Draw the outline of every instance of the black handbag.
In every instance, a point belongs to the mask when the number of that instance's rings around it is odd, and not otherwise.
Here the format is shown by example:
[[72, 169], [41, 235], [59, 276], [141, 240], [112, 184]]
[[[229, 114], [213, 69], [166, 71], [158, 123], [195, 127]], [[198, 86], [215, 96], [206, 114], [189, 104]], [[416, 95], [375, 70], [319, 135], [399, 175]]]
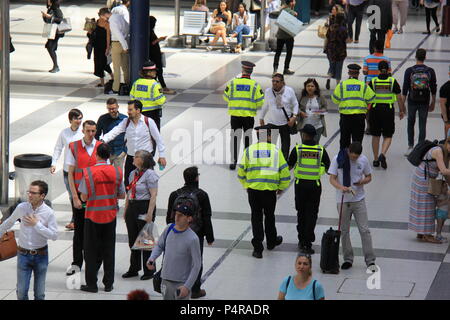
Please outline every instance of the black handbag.
[[[296, 135], [298, 132], [297, 127], [297, 123], [294, 123], [294, 124], [291, 128], [288, 124], [289, 132], [292, 135]], [[290, 119], [284, 107], [282, 107], [282, 109], [288, 122], [290, 121]]]
[[[154, 291], [160, 293], [161, 293], [161, 285], [162, 281], [161, 274], [163, 265], [161, 265], [161, 269], [154, 274], [153, 277], [153, 283]], [[170, 232], [170, 231], [174, 229], [175, 225], [176, 224], [172, 224], [169, 228], [165, 236], [164, 242], [164, 246], [166, 246], [166, 242], [168, 235]], [[164, 254], [163, 256], [163, 264], [164, 262]]]

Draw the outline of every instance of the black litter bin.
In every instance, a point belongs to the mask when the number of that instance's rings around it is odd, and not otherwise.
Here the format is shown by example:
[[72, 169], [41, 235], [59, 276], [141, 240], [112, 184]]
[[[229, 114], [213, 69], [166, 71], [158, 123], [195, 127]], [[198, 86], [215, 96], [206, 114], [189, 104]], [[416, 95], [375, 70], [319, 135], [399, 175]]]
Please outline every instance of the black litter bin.
[[51, 186], [52, 176], [50, 172], [50, 168], [52, 163], [52, 157], [44, 154], [22, 154], [14, 157], [15, 175], [15, 200], [20, 202], [28, 200], [27, 193], [30, 183], [36, 180], [41, 180], [46, 182], [49, 186], [49, 192], [45, 199], [52, 201], [53, 199]]

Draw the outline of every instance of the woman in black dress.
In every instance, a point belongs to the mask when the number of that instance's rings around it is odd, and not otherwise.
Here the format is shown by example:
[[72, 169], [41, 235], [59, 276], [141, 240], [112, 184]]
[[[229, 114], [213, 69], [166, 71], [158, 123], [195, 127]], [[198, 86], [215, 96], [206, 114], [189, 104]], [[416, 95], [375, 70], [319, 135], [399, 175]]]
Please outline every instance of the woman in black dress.
[[105, 83], [104, 84], [105, 71], [109, 73], [113, 80], [113, 74], [107, 58], [110, 53], [110, 44], [111, 40], [110, 29], [108, 20], [111, 15], [109, 8], [102, 8], [99, 12], [99, 17], [96, 28], [90, 37], [92, 44], [94, 52], [94, 74], [100, 78], [100, 83], [96, 86], [103, 87]]
[[156, 64], [157, 70], [157, 75], [158, 81], [163, 89], [163, 94], [177, 94], [174, 90], [167, 88], [163, 75], [162, 56], [160, 47], [159, 42], [164, 40], [168, 37], [157, 37], [154, 31], [157, 19], [153, 16], [150, 16], [150, 35], [149, 56], [150, 60]]
[[[44, 22], [54, 24], [60, 24], [64, 17], [59, 4], [59, 0], [47, 0], [47, 13], [41, 11]], [[52, 60], [53, 64], [53, 68], [48, 72], [55, 73], [59, 71], [59, 67], [57, 61], [57, 57], [56, 53], [58, 44], [58, 40], [63, 37], [64, 37], [64, 33], [60, 33], [57, 31], [54, 40], [48, 39], [48, 40], [45, 46]]]

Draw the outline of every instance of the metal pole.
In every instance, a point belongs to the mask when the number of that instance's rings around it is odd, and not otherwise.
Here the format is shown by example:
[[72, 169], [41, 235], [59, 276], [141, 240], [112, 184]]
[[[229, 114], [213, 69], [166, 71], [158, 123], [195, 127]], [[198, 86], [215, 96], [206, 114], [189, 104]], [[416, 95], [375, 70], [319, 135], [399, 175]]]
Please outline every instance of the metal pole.
[[149, 57], [149, 1], [131, 1], [130, 20], [130, 81], [132, 85], [139, 77], [139, 73], [143, 64]]
[[261, 3], [260, 18], [261, 26], [261, 30], [260, 40], [263, 42], [265, 42], [266, 25], [265, 16], [265, 12], [266, 4], [267, 0], [262, 0]]
[[175, 0], [175, 37], [179, 37], [180, 33], [180, 10], [181, 12], [180, 5], [180, 0]]
[[0, 5], [1, 25], [0, 24], [1, 32], [1, 39], [0, 76], [0, 89], [1, 93], [0, 106], [0, 129], [1, 133], [0, 142], [0, 156], [1, 160], [0, 165], [1, 177], [0, 204], [8, 204], [8, 188], [9, 182], [8, 178], [9, 174], [9, 78], [10, 69], [9, 56], [10, 41], [9, 34], [9, 0], [2, 0]]

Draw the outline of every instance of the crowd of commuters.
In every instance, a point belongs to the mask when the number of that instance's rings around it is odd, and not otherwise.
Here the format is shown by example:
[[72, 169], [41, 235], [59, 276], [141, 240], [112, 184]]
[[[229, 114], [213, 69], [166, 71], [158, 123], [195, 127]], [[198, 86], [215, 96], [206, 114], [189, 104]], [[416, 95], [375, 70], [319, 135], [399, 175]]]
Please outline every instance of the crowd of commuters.
[[[427, 50], [420, 48], [415, 53], [416, 64], [405, 70], [402, 86], [392, 75], [391, 61], [384, 53], [385, 33], [391, 28], [392, 20], [371, 31], [370, 53], [363, 61], [364, 81], [359, 80], [361, 65], [348, 64], [348, 79], [342, 80], [342, 71], [348, 42], [358, 42], [365, 1], [348, 0], [346, 15], [338, 3], [332, 6], [324, 49], [330, 63], [329, 76], [337, 81], [331, 96], [339, 111], [340, 144], [338, 153], [332, 159], [320, 142], [321, 136], [327, 136], [325, 117], [328, 105], [315, 78], [307, 79], [300, 91], [286, 85], [284, 74], [290, 75], [289, 64], [294, 40], [279, 33], [271, 86], [265, 90], [251, 77], [256, 64], [242, 60], [242, 75], [227, 83], [223, 96], [228, 105], [232, 131], [231, 170], [238, 168], [237, 179], [247, 191], [251, 215], [253, 257], [261, 260], [264, 249], [263, 241], [266, 236], [266, 249], [271, 250], [282, 244], [283, 238], [276, 229], [275, 215], [277, 196], [289, 187], [291, 180], [290, 170], [294, 171], [298, 245], [300, 252], [295, 261], [296, 276], [287, 276], [280, 285], [278, 299], [295, 299], [318, 300], [326, 298], [323, 287], [312, 275], [312, 259], [315, 231], [322, 191], [321, 175], [328, 173], [330, 183], [336, 190], [336, 200], [342, 231], [343, 270], [351, 268], [355, 259], [350, 239], [350, 223], [353, 215], [360, 234], [365, 263], [374, 273], [375, 259], [363, 186], [371, 182], [373, 170], [361, 147], [367, 118], [372, 139], [373, 167], [387, 168], [387, 154], [395, 129], [395, 102], [398, 102], [400, 121], [408, 112], [408, 156], [415, 146], [414, 127], [417, 111], [419, 115], [419, 144], [425, 140], [427, 116], [435, 107], [438, 86], [435, 71], [424, 64]], [[155, 276], [157, 258], [164, 253], [161, 271], [163, 298], [167, 300], [197, 298], [207, 295], [201, 284], [204, 239], [209, 246], [214, 244], [211, 203], [207, 192], [199, 188], [199, 172], [197, 167], [190, 167], [183, 171], [185, 186], [170, 193], [166, 219], [167, 226], [152, 251], [131, 249], [145, 224], [155, 222], [159, 177], [154, 168], [157, 162], [162, 170], [166, 166], [165, 147], [160, 131], [165, 94], [171, 93], [164, 83], [159, 42], [166, 38], [157, 38], [154, 32], [156, 18], [150, 16], [151, 44], [155, 47], [151, 59], [142, 66], [141, 76], [131, 87], [127, 116], [119, 112], [118, 102], [114, 97], [106, 100], [107, 112], [96, 121], [84, 120], [81, 110], [71, 109], [68, 115], [70, 126], [61, 132], [56, 142], [50, 171], [55, 174], [57, 161], [64, 151], [63, 177], [72, 207], [72, 220], [65, 228], [73, 231], [73, 261], [65, 273], [69, 276], [81, 271], [84, 262], [86, 284], [81, 286], [82, 291], [98, 293], [97, 277], [100, 266], [104, 268], [103, 288], [107, 293], [114, 289], [115, 252], [118, 199], [126, 199], [124, 214], [130, 250], [130, 265], [123, 278], [137, 277], [142, 269], [141, 280], [149, 280]], [[17, 221], [21, 219], [17, 267], [17, 298], [27, 300], [31, 272], [35, 280], [34, 291], [35, 299], [44, 299], [48, 256], [47, 240], [57, 240], [57, 225], [53, 210], [44, 203], [49, 185], [39, 180], [31, 183], [27, 192], [29, 201], [19, 204], [10, 217], [0, 225], [0, 237]], [[450, 149], [450, 80], [440, 88], [440, 105], [446, 141], [429, 149], [413, 174], [408, 228], [416, 232], [418, 240], [440, 244], [448, 240], [440, 234], [448, 213], [447, 185], [442, 181], [438, 195], [429, 194], [429, 180], [450, 176], [448, 165]], [[111, 51], [114, 68], [113, 93], [119, 90], [121, 70], [127, 80], [127, 40], [129, 29], [128, 0], [122, 0], [122, 4], [100, 10], [94, 36], [90, 35], [94, 45], [95, 73], [104, 85], [104, 70], [111, 73], [106, 57]], [[237, 3], [237, 13], [232, 16], [227, 3], [223, 0], [212, 14], [219, 24], [215, 33], [217, 38], [234, 23], [233, 35], [242, 41], [242, 35], [248, 34], [246, 4]], [[63, 17], [57, 0], [48, 0], [48, 11], [43, 17], [57, 23]], [[288, 51], [283, 73], [277, 73], [279, 57], [285, 43]], [[57, 70], [56, 56], [57, 37], [46, 44]], [[286, 0], [282, 8], [295, 16], [295, 0]], [[252, 145], [251, 138], [256, 114], [261, 125], [255, 129], [259, 140]], [[149, 299], [144, 291], [129, 294], [128, 299]], [[300, 132], [301, 143], [291, 148], [291, 135]], [[239, 144], [243, 133], [245, 142], [243, 155], [238, 165]], [[389, 0], [372, 0], [387, 11], [391, 6]], [[206, 12], [206, 2], [198, 0], [193, 7]], [[281, 142], [281, 151], [275, 146], [279, 135]], [[431, 11], [427, 13], [427, 30]], [[153, 160], [157, 149], [159, 159]], [[331, 86], [328, 78], [326, 88]]]

